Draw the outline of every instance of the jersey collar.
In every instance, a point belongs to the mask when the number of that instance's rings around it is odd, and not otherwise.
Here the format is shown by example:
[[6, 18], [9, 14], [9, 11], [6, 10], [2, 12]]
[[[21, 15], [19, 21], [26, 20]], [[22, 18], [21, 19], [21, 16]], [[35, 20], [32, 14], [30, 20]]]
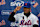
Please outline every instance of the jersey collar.
[[26, 15], [25, 16], [23, 11], [22, 14], [22, 15], [27, 17], [27, 18], [30, 17], [31, 13], [31, 11], [28, 17]]

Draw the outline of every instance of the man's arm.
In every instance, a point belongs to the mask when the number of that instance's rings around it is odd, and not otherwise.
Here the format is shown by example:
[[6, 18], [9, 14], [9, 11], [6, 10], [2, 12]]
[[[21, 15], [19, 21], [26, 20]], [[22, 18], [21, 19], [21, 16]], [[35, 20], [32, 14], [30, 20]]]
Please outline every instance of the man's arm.
[[33, 23], [33, 27], [39, 27], [39, 21], [38, 17], [35, 16], [34, 19]]
[[20, 10], [22, 6], [17, 6], [19, 7], [16, 7], [14, 11], [13, 11], [9, 17], [9, 19], [8, 20], [12, 22], [15, 22], [15, 18], [12, 16], [14, 16], [16, 12]]
[[12, 12], [11, 15], [10, 15], [8, 20], [12, 22], [15, 22], [15, 18], [13, 17], [15, 14], [15, 12]]

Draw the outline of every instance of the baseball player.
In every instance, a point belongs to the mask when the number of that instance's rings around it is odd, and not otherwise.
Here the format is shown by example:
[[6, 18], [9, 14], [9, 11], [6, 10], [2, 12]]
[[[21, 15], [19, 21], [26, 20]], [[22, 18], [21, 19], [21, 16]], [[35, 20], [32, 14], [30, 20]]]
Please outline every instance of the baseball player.
[[28, 2], [25, 2], [23, 8], [24, 12], [16, 14], [16, 12], [20, 10], [22, 6], [17, 6], [14, 10], [9, 17], [9, 19], [8, 20], [12, 22], [18, 21], [18, 23], [19, 27], [38, 27], [39, 26], [38, 19], [35, 15], [30, 12], [31, 6], [32, 5]]

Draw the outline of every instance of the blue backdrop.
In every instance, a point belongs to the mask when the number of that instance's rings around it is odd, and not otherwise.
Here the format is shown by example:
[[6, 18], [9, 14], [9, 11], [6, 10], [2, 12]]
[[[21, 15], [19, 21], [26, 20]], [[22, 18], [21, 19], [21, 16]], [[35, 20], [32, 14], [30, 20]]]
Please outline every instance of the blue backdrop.
[[[14, 0], [5, 0], [6, 4], [4, 5], [0, 5], [0, 22], [3, 20], [5, 20], [6, 24], [4, 27], [9, 27], [10, 25], [10, 21], [8, 21], [8, 19], [9, 15], [2, 13], [6, 11], [7, 12], [11, 12], [17, 7], [15, 6], [10, 6], [10, 3], [16, 1]], [[31, 7], [32, 13], [36, 15], [38, 15], [38, 13], [40, 13], [40, 0], [34, 0], [39, 3], [39, 4], [35, 9], [32, 5]], [[24, 8], [21, 8], [21, 10], [16, 13], [23, 12], [22, 10]], [[25, 1], [29, 1], [31, 0], [27, 0]], [[21, 0], [24, 1], [26, 0]], [[40, 17], [39, 18], [40, 20]], [[3, 26], [2, 25], [2, 27], [3, 27]]]

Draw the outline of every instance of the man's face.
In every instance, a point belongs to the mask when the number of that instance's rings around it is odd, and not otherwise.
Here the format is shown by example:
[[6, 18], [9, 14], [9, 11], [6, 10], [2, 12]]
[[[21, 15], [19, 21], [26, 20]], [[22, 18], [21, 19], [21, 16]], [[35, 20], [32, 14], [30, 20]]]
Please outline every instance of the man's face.
[[28, 8], [24, 7], [24, 13], [29, 13], [30, 12], [30, 8]]

